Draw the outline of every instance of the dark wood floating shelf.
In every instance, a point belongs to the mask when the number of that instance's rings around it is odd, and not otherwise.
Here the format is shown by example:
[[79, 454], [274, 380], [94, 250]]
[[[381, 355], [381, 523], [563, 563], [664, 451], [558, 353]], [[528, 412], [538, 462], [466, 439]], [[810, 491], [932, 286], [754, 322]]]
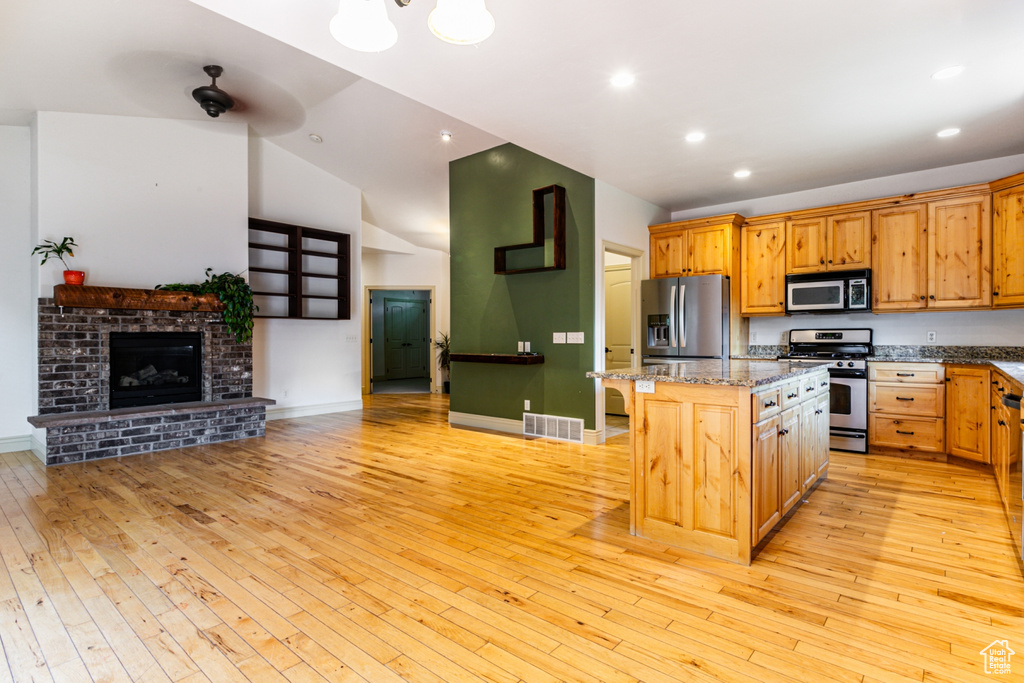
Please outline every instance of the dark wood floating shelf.
[[544, 356], [539, 354], [492, 354], [470, 353], [452, 353], [449, 359], [453, 362], [466, 362], [499, 364], [518, 365], [532, 365], [544, 363]]
[[[565, 189], [559, 184], [533, 190], [533, 218], [532, 241], [527, 243], [494, 248], [494, 273], [502, 275], [522, 274], [555, 270], [564, 270], [566, 266], [566, 226]], [[553, 195], [552, 235], [553, 247], [553, 262], [549, 265], [511, 269], [507, 267], [507, 254], [514, 251], [543, 249], [545, 242], [545, 218], [544, 201], [547, 194]]]
[[197, 295], [189, 292], [71, 285], [54, 285], [54, 305], [64, 307], [97, 308], [138, 310], [205, 311], [222, 311], [225, 307], [215, 294]]

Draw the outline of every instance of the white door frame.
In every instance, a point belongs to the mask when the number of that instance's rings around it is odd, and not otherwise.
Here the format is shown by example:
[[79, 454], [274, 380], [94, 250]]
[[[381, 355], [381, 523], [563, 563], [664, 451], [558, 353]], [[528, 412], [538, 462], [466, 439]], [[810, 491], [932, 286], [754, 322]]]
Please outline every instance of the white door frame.
[[[638, 331], [640, 327], [640, 283], [644, 277], [645, 251], [602, 239], [599, 262], [600, 276], [596, 285], [595, 365], [595, 369], [602, 372], [605, 368], [605, 307], [604, 294], [606, 285], [605, 278], [605, 253], [616, 254], [630, 259], [631, 309], [631, 346], [634, 351], [632, 358], [633, 367], [639, 367], [640, 361], [638, 350]], [[605, 423], [605, 410], [604, 389], [599, 382], [595, 382], [596, 411], [595, 422], [598, 443], [604, 443]]]
[[[371, 394], [372, 361], [371, 326], [371, 318], [372, 314], [370, 300], [371, 291], [429, 291], [428, 311], [430, 330], [436, 330], [436, 305], [437, 299], [434, 285], [363, 285], [362, 341], [363, 340], [361, 357], [362, 373], [362, 394]], [[429, 352], [431, 387], [431, 393], [440, 393], [439, 370], [437, 366], [434, 340], [432, 336], [429, 345]]]

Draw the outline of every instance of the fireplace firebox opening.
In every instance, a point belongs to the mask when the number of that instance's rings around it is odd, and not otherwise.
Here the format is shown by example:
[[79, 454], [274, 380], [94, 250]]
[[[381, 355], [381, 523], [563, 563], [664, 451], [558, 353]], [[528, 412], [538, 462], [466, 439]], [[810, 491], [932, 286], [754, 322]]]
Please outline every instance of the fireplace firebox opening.
[[135, 333], [111, 332], [109, 341], [110, 355], [110, 408], [121, 408], [203, 400], [202, 391], [202, 332], [141, 332]]

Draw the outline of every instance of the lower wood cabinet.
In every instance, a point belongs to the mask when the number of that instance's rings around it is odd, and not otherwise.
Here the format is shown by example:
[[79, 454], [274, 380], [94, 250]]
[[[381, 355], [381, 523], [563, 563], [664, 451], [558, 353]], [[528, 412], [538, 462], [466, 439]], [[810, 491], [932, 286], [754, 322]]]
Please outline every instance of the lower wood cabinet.
[[871, 362], [868, 366], [868, 428], [869, 446], [935, 453], [945, 453], [945, 389], [943, 364], [938, 363]]
[[1010, 472], [1021, 457], [1021, 436], [1018, 430], [1018, 424], [1020, 420], [1020, 411], [1006, 406], [1002, 403], [1002, 396], [1008, 393], [1020, 395], [1022, 388], [997, 371], [992, 372], [990, 395], [991, 430], [990, 437], [992, 466], [1004, 509], [1009, 513], [1012, 498], [1021, 496], [1020, 483], [1010, 486]]
[[990, 370], [983, 366], [947, 366], [945, 371], [946, 393], [946, 453], [983, 463], [990, 463]]

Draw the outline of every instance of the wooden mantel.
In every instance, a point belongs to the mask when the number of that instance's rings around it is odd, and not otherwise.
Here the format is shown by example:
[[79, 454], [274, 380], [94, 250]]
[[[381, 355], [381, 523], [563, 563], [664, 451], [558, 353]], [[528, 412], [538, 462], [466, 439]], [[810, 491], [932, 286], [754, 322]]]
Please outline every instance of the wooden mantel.
[[54, 290], [54, 305], [64, 307], [142, 310], [199, 311], [223, 311], [224, 305], [215, 294], [196, 295], [190, 292], [70, 285], [55, 285]]

